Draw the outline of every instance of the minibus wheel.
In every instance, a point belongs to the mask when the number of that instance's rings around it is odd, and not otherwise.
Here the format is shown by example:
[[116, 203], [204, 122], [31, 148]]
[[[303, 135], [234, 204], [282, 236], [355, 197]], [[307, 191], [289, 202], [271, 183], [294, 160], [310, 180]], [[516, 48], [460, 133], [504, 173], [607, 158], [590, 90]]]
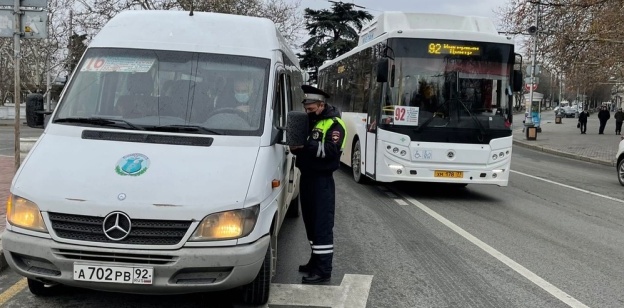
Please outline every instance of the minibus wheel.
[[259, 273], [253, 281], [247, 285], [243, 286], [243, 303], [250, 305], [263, 305], [267, 303], [269, 298], [271, 278], [272, 268], [273, 241], [271, 240], [261, 267]]
[[33, 295], [44, 297], [51, 296], [57, 294], [58, 294], [59, 285], [55, 284], [46, 284], [37, 280], [29, 278], [27, 279], [29, 290]]

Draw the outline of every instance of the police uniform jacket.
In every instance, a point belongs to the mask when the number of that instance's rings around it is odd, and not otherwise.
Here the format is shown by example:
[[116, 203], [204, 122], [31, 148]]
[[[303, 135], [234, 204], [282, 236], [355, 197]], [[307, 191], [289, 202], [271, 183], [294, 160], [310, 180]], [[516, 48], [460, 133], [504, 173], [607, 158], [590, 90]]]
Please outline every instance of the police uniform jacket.
[[[330, 174], [339, 168], [340, 158], [344, 144], [346, 132], [338, 110], [331, 105], [327, 105], [320, 115], [310, 119], [310, 132], [303, 148], [292, 152], [297, 156], [296, 165], [303, 174]], [[323, 130], [320, 126], [324, 126], [328, 123], [322, 120], [331, 120], [329, 127], [323, 134]]]

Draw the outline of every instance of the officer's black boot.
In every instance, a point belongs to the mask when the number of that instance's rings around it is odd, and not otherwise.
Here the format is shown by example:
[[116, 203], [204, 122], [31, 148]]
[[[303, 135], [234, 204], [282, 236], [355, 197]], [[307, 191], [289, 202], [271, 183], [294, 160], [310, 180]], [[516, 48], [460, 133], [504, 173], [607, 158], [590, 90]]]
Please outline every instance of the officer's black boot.
[[312, 273], [307, 276], [302, 278], [302, 283], [305, 284], [315, 284], [329, 282], [331, 279], [331, 274], [325, 275], [323, 275], [315, 273]]
[[328, 282], [331, 278], [332, 264], [333, 253], [328, 254], [317, 255], [315, 259], [315, 265], [313, 269], [307, 277], [302, 277], [302, 284], [316, 284]]
[[[310, 257], [307, 263], [303, 265], [299, 265], [298, 271], [300, 272], [309, 273], [314, 269], [315, 263], [315, 256], [312, 252], [310, 255]], [[312, 241], [310, 241], [310, 245], [312, 246]]]
[[301, 272], [309, 273], [313, 270], [314, 266], [314, 259], [312, 254], [309, 260], [306, 264], [303, 265], [299, 265], [298, 271]]

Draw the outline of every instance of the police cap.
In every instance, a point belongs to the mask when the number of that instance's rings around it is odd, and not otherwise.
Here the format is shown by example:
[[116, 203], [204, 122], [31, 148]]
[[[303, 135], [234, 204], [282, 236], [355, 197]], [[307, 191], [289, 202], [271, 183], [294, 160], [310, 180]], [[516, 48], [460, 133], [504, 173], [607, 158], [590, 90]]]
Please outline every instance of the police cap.
[[312, 103], [320, 101], [325, 101], [328, 97], [329, 99], [330, 95], [323, 91], [315, 87], [308, 85], [302, 85], [301, 87], [305, 95], [304, 94], [305, 97], [302, 103], [305, 104]]

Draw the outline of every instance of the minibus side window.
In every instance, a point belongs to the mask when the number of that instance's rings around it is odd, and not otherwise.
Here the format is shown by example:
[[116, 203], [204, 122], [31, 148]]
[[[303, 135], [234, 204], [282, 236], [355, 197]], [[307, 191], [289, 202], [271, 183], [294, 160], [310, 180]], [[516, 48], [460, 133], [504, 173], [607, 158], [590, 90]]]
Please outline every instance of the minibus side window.
[[274, 104], [273, 109], [274, 115], [273, 119], [273, 123], [275, 127], [284, 127], [285, 123], [286, 123], [285, 118], [285, 107], [287, 103], [286, 74], [280, 73], [279, 75]]

